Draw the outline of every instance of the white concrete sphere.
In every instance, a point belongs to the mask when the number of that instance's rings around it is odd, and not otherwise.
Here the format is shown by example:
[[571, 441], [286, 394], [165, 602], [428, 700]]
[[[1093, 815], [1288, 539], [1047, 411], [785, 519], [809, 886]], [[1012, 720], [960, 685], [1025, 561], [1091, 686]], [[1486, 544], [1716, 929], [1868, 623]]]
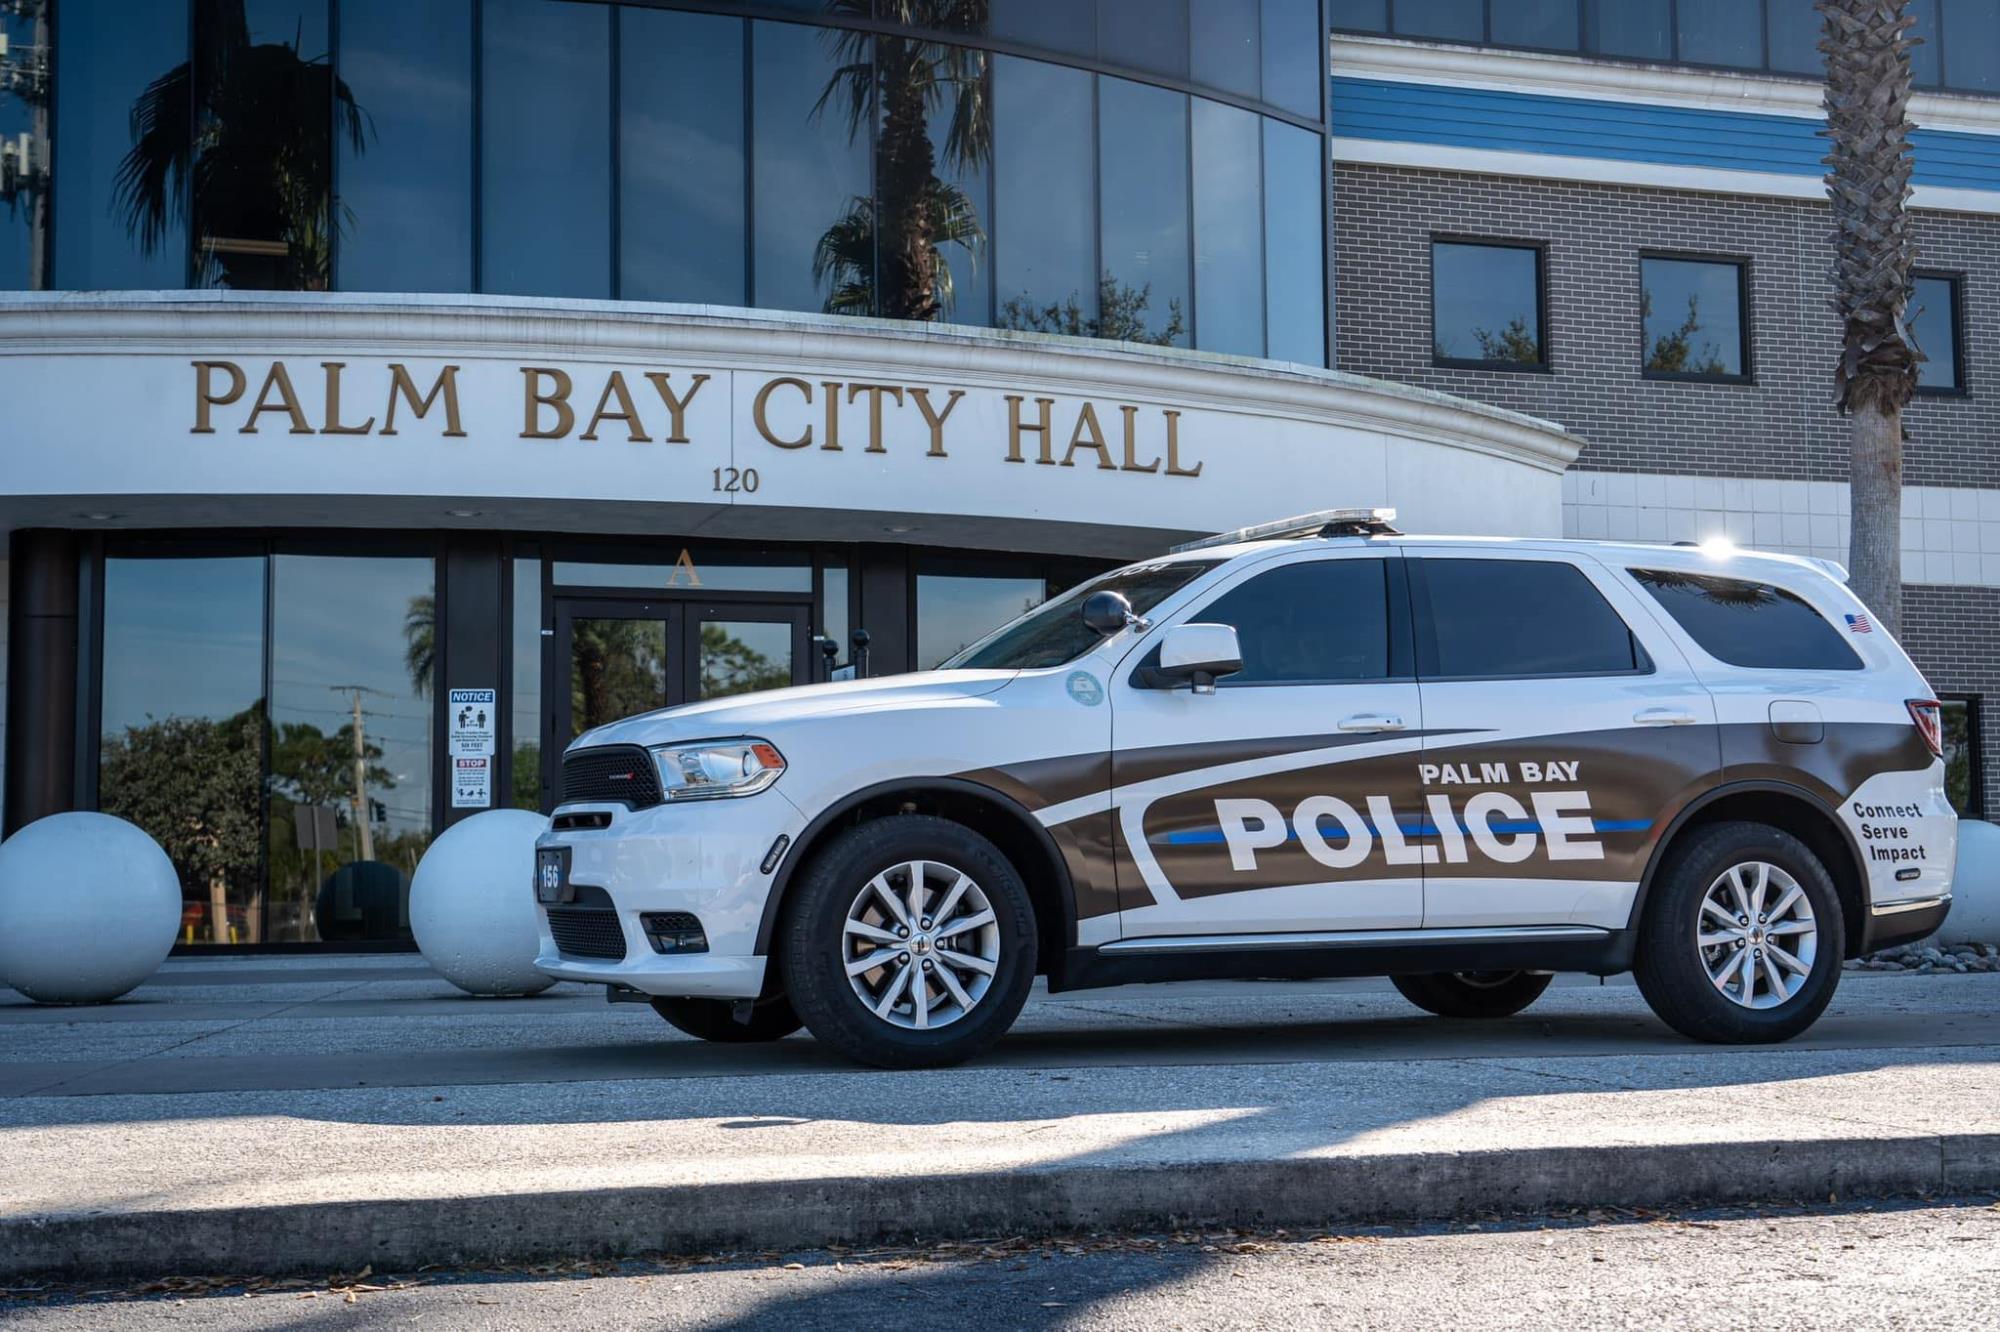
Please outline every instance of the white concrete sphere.
[[1958, 828], [1958, 846], [1952, 905], [1938, 937], [1947, 942], [2000, 943], [2000, 827], [1986, 821], [1961, 819]]
[[425, 960], [454, 984], [475, 995], [530, 995], [555, 983], [532, 965], [539, 948], [533, 881], [535, 841], [549, 824], [545, 816], [521, 809], [497, 809], [479, 813], [449, 828], [431, 844], [418, 865], [409, 890], [409, 924]]
[[164, 962], [179, 932], [183, 908], [179, 878], [170, 859], [151, 837], [129, 821], [101, 813], [71, 812], [44, 817], [0, 844], [0, 981], [43, 1003], [93, 1003], [114, 1000], [144, 982]]

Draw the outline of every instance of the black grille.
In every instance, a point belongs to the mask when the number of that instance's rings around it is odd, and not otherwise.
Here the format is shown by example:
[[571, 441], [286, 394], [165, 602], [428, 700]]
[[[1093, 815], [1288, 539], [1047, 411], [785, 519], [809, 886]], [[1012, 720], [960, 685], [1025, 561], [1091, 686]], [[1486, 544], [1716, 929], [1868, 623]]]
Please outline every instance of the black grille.
[[652, 757], [643, 749], [636, 746], [619, 745], [594, 747], [572, 751], [563, 759], [561, 802], [588, 801], [620, 802], [636, 810], [664, 803]]
[[623, 961], [627, 954], [627, 944], [616, 910], [604, 907], [559, 905], [547, 908], [550, 930], [560, 953], [567, 956]]

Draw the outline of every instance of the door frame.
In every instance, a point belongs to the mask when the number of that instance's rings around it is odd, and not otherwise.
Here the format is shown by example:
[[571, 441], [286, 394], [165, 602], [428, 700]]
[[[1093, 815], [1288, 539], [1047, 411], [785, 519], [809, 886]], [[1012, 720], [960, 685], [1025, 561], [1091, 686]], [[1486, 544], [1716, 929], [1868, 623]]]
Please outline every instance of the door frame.
[[808, 592], [723, 592], [702, 588], [661, 591], [623, 587], [551, 585], [544, 594], [545, 620], [541, 627], [540, 808], [551, 809], [559, 786], [560, 763], [570, 741], [570, 654], [573, 621], [578, 618], [633, 618], [665, 621], [669, 658], [664, 700], [667, 706], [693, 700], [699, 690], [699, 651], [691, 651], [689, 627], [705, 620], [728, 619], [784, 623], [792, 625], [793, 684], [811, 682], [816, 665], [810, 653], [814, 596]]

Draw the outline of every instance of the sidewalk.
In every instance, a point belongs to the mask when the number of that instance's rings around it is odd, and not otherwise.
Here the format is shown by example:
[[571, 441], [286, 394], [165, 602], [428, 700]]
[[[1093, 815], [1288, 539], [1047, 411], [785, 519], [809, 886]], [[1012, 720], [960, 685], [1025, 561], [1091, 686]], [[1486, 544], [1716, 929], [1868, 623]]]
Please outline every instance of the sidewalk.
[[1186, 1223], [1287, 1226], [1576, 1204], [1629, 1206], [2000, 1188], [2000, 976], [1847, 976], [1829, 1014], [1806, 1040], [1777, 1050], [1724, 1051], [1682, 1043], [1652, 1019], [1628, 985], [1565, 984], [1508, 1024], [1451, 1023], [1418, 1015], [1381, 984], [1205, 984], [1038, 997], [994, 1057], [968, 1070], [893, 1074], [853, 1070], [802, 1036], [766, 1047], [712, 1047], [680, 1038], [649, 1012], [569, 988], [520, 1002], [461, 998], [413, 958], [178, 960], [131, 1002], [96, 1010], [42, 1010], [0, 995], [0, 1275], [359, 1269], [637, 1252], [763, 1248]]

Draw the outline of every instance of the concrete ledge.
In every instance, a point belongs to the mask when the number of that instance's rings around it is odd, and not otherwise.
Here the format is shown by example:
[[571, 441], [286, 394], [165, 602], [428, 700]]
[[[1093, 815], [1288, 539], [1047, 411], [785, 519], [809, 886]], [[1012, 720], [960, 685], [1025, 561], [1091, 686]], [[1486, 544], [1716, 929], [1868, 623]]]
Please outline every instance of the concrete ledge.
[[2000, 1133], [1526, 1149], [1217, 1162], [1199, 1166], [1086, 1166], [890, 1179], [853, 1177], [616, 1189], [26, 1216], [0, 1221], [0, 1277], [115, 1277], [204, 1272], [252, 1273], [413, 1268], [428, 1264], [506, 1263], [739, 1249], [786, 1250], [844, 1244], [1193, 1226], [1302, 1227], [1580, 1206], [1650, 1207], [2000, 1191]]

